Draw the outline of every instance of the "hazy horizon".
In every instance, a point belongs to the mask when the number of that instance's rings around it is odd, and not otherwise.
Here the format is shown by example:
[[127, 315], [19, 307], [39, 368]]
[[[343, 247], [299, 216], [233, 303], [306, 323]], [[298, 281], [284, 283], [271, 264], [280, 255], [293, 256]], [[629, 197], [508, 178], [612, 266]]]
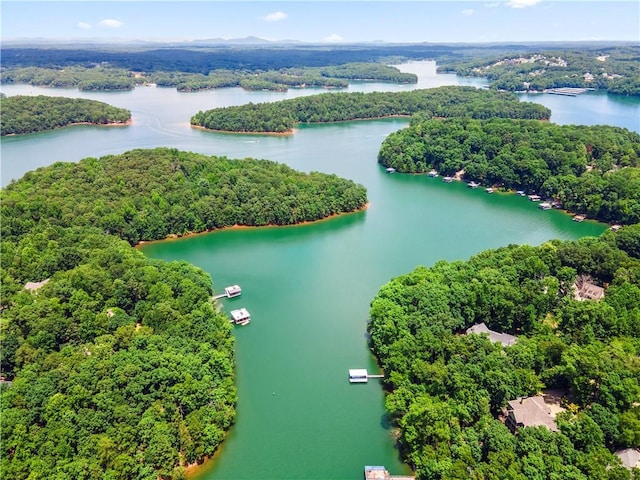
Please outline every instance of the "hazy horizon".
[[615, 2], [572, 0], [556, 1], [534, 0], [468, 1], [313, 1], [309, 2], [287, 1], [194, 1], [190, 2], [138, 0], [134, 1], [27, 1], [3, 0], [0, 5], [2, 16], [2, 42], [91, 42], [112, 43], [141, 41], [154, 42], [184, 42], [217, 39], [235, 40], [253, 37], [270, 41], [293, 41], [316, 44], [383, 43], [435, 43], [640, 42], [640, 2], [624, 0]]

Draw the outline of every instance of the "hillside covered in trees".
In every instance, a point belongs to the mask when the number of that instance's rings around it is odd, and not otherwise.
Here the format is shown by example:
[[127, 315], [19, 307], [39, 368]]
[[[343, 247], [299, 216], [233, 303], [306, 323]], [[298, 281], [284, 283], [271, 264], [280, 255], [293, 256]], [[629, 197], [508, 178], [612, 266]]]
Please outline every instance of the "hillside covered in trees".
[[410, 116], [419, 112], [426, 118], [436, 117], [507, 118], [549, 119], [550, 110], [540, 105], [526, 102], [520, 102], [515, 95], [503, 92], [494, 92], [468, 87], [447, 87], [404, 92], [336, 93], [316, 95], [274, 102], [227, 107], [198, 112], [191, 120], [192, 125], [215, 130], [238, 132], [277, 133], [290, 132], [298, 123], [315, 123], [370, 119], [394, 116]]
[[200, 269], [183, 262], [166, 262], [149, 259], [130, 245], [141, 240], [164, 238], [169, 233], [182, 233], [235, 225], [290, 224], [362, 208], [367, 199], [364, 188], [330, 174], [301, 174], [281, 164], [250, 159], [235, 160], [161, 148], [69, 163], [60, 163], [31, 172], [1, 191], [1, 223], [0, 366], [2, 373], [0, 392], [2, 443], [0, 468], [5, 478], [114, 478], [131, 479], [184, 478], [186, 467], [213, 455], [235, 418], [234, 343], [227, 316], [212, 304], [212, 279]]
[[606, 90], [610, 93], [625, 95], [640, 95], [640, 49], [637, 45], [615, 46], [575, 49], [545, 50], [523, 54], [522, 52], [505, 55], [480, 58], [469, 58], [446, 61], [437, 68], [439, 72], [457, 73], [462, 76], [472, 76], [487, 77], [492, 88], [511, 91], [542, 91], [546, 89], [562, 87], [580, 87]]
[[71, 66], [64, 68], [49, 68], [30, 66], [3, 69], [0, 75], [2, 83], [9, 84], [15, 83], [64, 88], [76, 87], [83, 91], [96, 91], [132, 90], [136, 85], [153, 84], [163, 87], [175, 87], [178, 91], [187, 92], [226, 87], [241, 87], [247, 90], [266, 90], [285, 91], [291, 87], [299, 88], [310, 87], [347, 88], [350, 80], [363, 80], [405, 84], [417, 82], [417, 75], [400, 72], [397, 68], [380, 63], [371, 63], [359, 62], [321, 67], [300, 67], [266, 71], [245, 67], [238, 69], [217, 69], [204, 73], [185, 71], [132, 71], [107, 65], [85, 66]]
[[150, 150], [133, 150], [120, 155], [84, 159], [77, 163], [59, 163], [27, 173], [20, 181], [10, 184], [2, 194], [2, 239], [19, 238], [39, 224], [46, 223], [57, 226], [94, 226], [135, 244], [141, 241], [162, 239], [173, 233], [180, 235], [236, 225], [286, 225], [321, 219], [339, 213], [350, 212], [363, 208], [367, 201], [365, 188], [349, 180], [322, 173], [300, 173], [283, 164], [255, 159], [234, 160], [163, 148]]
[[[369, 331], [372, 349], [385, 373], [386, 409], [399, 432], [398, 443], [403, 458], [416, 469], [418, 479], [477, 479], [506, 478], [520, 480], [557, 478], [579, 480], [640, 478], [640, 471], [625, 470], [612, 452], [623, 447], [640, 447], [640, 225], [633, 225], [597, 238], [587, 238], [572, 242], [551, 241], [537, 247], [514, 245], [481, 253], [467, 261], [439, 262], [430, 268], [418, 267], [412, 272], [395, 278], [381, 288], [371, 304]], [[519, 426], [515, 436], [504, 423], [507, 402], [538, 394], [551, 388], [560, 399], [554, 426]], [[514, 335], [516, 343], [493, 339], [485, 334], [465, 334], [467, 329], [482, 322], [492, 331]], [[575, 287], [603, 288], [604, 298], [577, 300]]]
[[496, 119], [480, 120], [462, 118], [441, 120], [422, 119], [416, 116], [410, 127], [391, 134], [383, 142], [378, 157], [378, 162], [401, 172], [422, 173], [434, 169], [447, 176], [464, 169], [464, 178], [491, 186], [498, 185], [508, 189], [523, 190], [559, 200], [566, 209], [603, 221], [629, 224], [640, 222], [640, 135], [619, 127], [597, 126], [558, 125], [546, 122]]
[[18, 95], [0, 98], [0, 106], [2, 113], [0, 117], [0, 135], [32, 133], [82, 123], [88, 123], [98, 125], [126, 124], [131, 118], [131, 112], [125, 109], [114, 107], [103, 102], [88, 99], [57, 97], [43, 96], [29, 96]]

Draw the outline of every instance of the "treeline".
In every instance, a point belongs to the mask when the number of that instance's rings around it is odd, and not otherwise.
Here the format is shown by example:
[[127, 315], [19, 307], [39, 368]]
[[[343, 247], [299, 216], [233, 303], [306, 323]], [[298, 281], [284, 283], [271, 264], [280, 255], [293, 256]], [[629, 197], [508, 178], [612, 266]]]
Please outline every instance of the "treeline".
[[160, 48], [141, 48], [134, 50], [129, 45], [123, 50], [121, 46], [113, 45], [102, 48], [66, 48], [60, 47], [38, 48], [3, 47], [0, 52], [3, 60], [3, 68], [36, 67], [60, 69], [72, 66], [88, 67], [105, 64], [130, 71], [145, 72], [181, 72], [207, 74], [215, 69], [242, 70], [249, 66], [253, 69], [266, 71], [302, 67], [324, 67], [359, 62], [385, 62], [392, 57], [395, 62], [410, 59], [435, 59], [445, 56], [457, 56], [470, 52], [486, 52], [505, 51], [503, 46], [480, 47], [439, 45], [386, 45], [382, 46], [360, 45], [330, 46], [326, 45], [311, 45], [241, 46], [193, 44], [188, 49], [165, 45]]
[[127, 123], [131, 118], [130, 110], [114, 107], [102, 102], [86, 99], [43, 96], [18, 96], [4, 97], [0, 98], [0, 107], [2, 111], [0, 118], [0, 135], [32, 133], [66, 126], [79, 123], [89, 123], [99, 125]]
[[272, 162], [247, 159], [238, 161], [161, 148], [69, 163], [59, 163], [31, 172], [1, 191], [0, 294], [0, 387], [1, 469], [4, 477], [14, 479], [50, 478], [127, 479], [184, 479], [186, 467], [213, 455], [235, 418], [234, 345], [228, 318], [211, 304], [212, 280], [202, 270], [184, 262], [166, 262], [149, 259], [129, 245], [144, 239], [164, 238], [169, 233], [182, 233], [239, 224], [294, 223], [361, 208], [367, 200], [364, 188], [335, 176], [317, 173], [303, 174]]
[[454, 72], [462, 76], [478, 76], [487, 77], [492, 88], [513, 91], [542, 91], [549, 88], [574, 87], [604, 89], [611, 93], [626, 95], [640, 95], [640, 47], [633, 46], [591, 49], [546, 51], [524, 54], [520, 53], [497, 57], [480, 59], [476, 58], [445, 62], [437, 68], [439, 72]]
[[238, 70], [218, 69], [206, 73], [177, 71], [163, 71], [137, 72], [102, 65], [89, 67], [71, 66], [64, 68], [20, 67], [3, 69], [0, 75], [2, 83], [16, 83], [65, 88], [76, 87], [81, 90], [131, 90], [137, 85], [152, 83], [164, 87], [175, 87], [178, 91], [191, 92], [200, 90], [239, 86], [248, 90], [264, 90], [285, 91], [290, 87], [302, 88], [309, 87], [344, 88], [348, 87], [349, 79], [368, 80], [397, 83], [417, 83], [417, 75], [400, 72], [397, 68], [378, 63], [350, 63], [345, 65], [321, 67], [298, 67], [294, 69], [264, 70], [243, 68]]
[[95, 66], [91, 67], [77, 66], [69, 66], [65, 68], [47, 68], [32, 66], [15, 68], [3, 68], [0, 77], [1, 82], [5, 84], [28, 84], [36, 86], [43, 86], [61, 88], [67, 88], [76, 87], [80, 90], [87, 91], [109, 91], [132, 90], [139, 81], [135, 77], [134, 73], [120, 68], [114, 68], [106, 66]]
[[477, 89], [473, 87], [456, 87], [448, 86], [431, 89], [404, 92], [338, 93], [322, 94], [268, 103], [252, 104], [220, 108], [199, 112], [191, 118], [191, 124], [215, 130], [242, 132], [282, 133], [290, 131], [299, 123], [315, 123], [377, 118], [395, 116], [409, 116], [419, 112], [425, 118], [437, 117], [506, 118], [549, 119], [550, 110], [540, 105], [526, 102], [520, 102], [514, 94]]
[[640, 135], [619, 127], [560, 125], [539, 121], [494, 119], [486, 120], [465, 119], [423, 120], [415, 117], [410, 127], [391, 134], [383, 142], [378, 157], [379, 163], [402, 172], [421, 173], [434, 169], [447, 176], [464, 169], [464, 178], [492, 186], [498, 185], [508, 189], [523, 190], [559, 200], [566, 209], [603, 221], [629, 224], [640, 222]]
[[[149, 259], [125, 242], [91, 227], [67, 228], [39, 225], [17, 242], [2, 238], [2, 283], [1, 366], [3, 376], [13, 383], [0, 385], [2, 443], [0, 466], [3, 478], [12, 479], [184, 479], [185, 467], [213, 454], [235, 418], [234, 345], [227, 316], [217, 312], [211, 302], [211, 278], [201, 270], [184, 262], [165, 262]], [[46, 284], [34, 292], [24, 289], [25, 282], [50, 278]]]
[[367, 201], [365, 188], [351, 181], [331, 175], [314, 172], [309, 174], [300, 173], [285, 165], [263, 160], [231, 160], [224, 157], [214, 157], [164, 148], [150, 150], [135, 150], [119, 155], [85, 159], [77, 163], [59, 163], [27, 173], [20, 181], [10, 184], [2, 193], [2, 238], [8, 240], [20, 237], [42, 223], [58, 226], [94, 226], [134, 244], [146, 240], [162, 239], [169, 235], [203, 231], [235, 225], [286, 225], [321, 219], [337, 213], [356, 211], [363, 207]]
[[[415, 468], [418, 479], [478, 479], [507, 478], [518, 480], [558, 478], [580, 480], [640, 478], [640, 470], [627, 471], [613, 454], [616, 449], [640, 447], [640, 250], [640, 225], [633, 225], [597, 238], [587, 238], [572, 242], [551, 241], [537, 247], [514, 245], [482, 253], [467, 261], [439, 262], [430, 268], [422, 267], [393, 279], [382, 287], [372, 302], [368, 330], [373, 351], [385, 373], [386, 407], [399, 432], [398, 443], [403, 459]], [[555, 389], [565, 411], [556, 415], [557, 433], [540, 426], [520, 427], [515, 435], [504, 424], [503, 410], [509, 401], [539, 393], [546, 388]], [[491, 342], [485, 335], [465, 334], [467, 328], [482, 321], [492, 330], [517, 336], [516, 343], [509, 346]], [[604, 299], [579, 301], [574, 298], [574, 282], [590, 282], [605, 288]]]

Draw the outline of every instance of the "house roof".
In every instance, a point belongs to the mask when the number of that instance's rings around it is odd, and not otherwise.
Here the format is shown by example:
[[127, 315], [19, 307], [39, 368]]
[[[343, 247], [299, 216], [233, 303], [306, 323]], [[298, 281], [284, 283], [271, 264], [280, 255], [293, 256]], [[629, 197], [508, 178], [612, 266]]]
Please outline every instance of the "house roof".
[[631, 469], [636, 467], [640, 467], [640, 451], [636, 449], [630, 448], [621, 450], [617, 450], [615, 453], [621, 460], [624, 467]]
[[508, 346], [512, 345], [517, 341], [517, 337], [508, 334], [496, 332], [489, 329], [483, 321], [482, 323], [476, 324], [466, 330], [467, 334], [475, 333], [476, 334], [487, 334], [491, 342], [494, 343], [500, 342], [504, 346]]
[[512, 415], [517, 425], [521, 424], [524, 426], [544, 426], [553, 431], [557, 431], [558, 429], [550, 407], [546, 403], [543, 397], [539, 395], [532, 397], [521, 397], [515, 400], [509, 401], [507, 409]]
[[599, 300], [604, 297], [605, 293], [604, 288], [585, 281], [579, 288], [577, 284], [574, 284], [574, 296], [576, 300]]
[[40, 282], [27, 282], [24, 287], [24, 289], [31, 291], [35, 291], [39, 289], [43, 286], [48, 283], [50, 279], [48, 278]]

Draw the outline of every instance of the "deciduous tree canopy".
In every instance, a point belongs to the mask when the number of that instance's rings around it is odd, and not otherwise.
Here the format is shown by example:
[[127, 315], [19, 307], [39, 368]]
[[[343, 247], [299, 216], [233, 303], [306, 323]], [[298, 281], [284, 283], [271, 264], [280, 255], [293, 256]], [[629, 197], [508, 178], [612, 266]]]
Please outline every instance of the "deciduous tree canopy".
[[640, 135], [619, 127], [560, 125], [539, 121], [495, 119], [485, 120], [466, 119], [422, 120], [416, 116], [410, 127], [389, 135], [382, 144], [378, 157], [378, 162], [401, 172], [420, 173], [435, 169], [447, 176], [464, 169], [464, 178], [492, 186], [498, 185], [511, 189], [528, 191], [557, 199], [569, 210], [600, 220], [630, 224], [640, 222]]
[[[0, 321], [0, 367], [3, 377], [0, 387], [1, 470], [4, 477], [14, 479], [184, 479], [186, 466], [213, 455], [235, 417], [233, 342], [228, 318], [211, 304], [212, 280], [204, 271], [186, 263], [151, 260], [127, 244], [168, 235], [238, 224], [255, 225], [295, 223], [362, 208], [366, 201], [365, 188], [331, 174], [303, 174], [273, 162], [248, 159], [238, 161], [162, 148], [55, 165], [32, 172], [2, 191], [2, 215]], [[27, 282], [42, 282], [38, 289], [25, 289]]]
[[102, 102], [86, 99], [43, 96], [19, 96], [4, 97], [0, 99], [0, 107], [2, 111], [0, 118], [0, 129], [1, 135], [32, 133], [66, 126], [79, 123], [87, 123], [99, 125], [114, 124], [123, 124], [131, 119], [131, 112], [125, 109], [114, 107]]
[[334, 93], [310, 96], [269, 103], [252, 104], [201, 111], [192, 117], [190, 124], [216, 130], [246, 132], [278, 133], [291, 131], [297, 123], [315, 123], [369, 119], [394, 116], [410, 116], [420, 111], [421, 118], [444, 117], [549, 119], [550, 112], [547, 108], [537, 104], [522, 102], [513, 94], [482, 90], [471, 87], [441, 87], [433, 89], [406, 92]]
[[[573, 242], [550, 241], [538, 247], [512, 246], [481, 253], [468, 261], [440, 262], [430, 268], [422, 267], [393, 279], [381, 288], [371, 305], [369, 330], [372, 348], [385, 372], [385, 384], [389, 391], [385, 405], [400, 431], [399, 444], [404, 459], [414, 466], [420, 479], [558, 478], [587, 479], [625, 479], [632, 478], [611, 453], [617, 447], [640, 447], [640, 436], [630, 433], [640, 422], [640, 361], [640, 265], [635, 248], [640, 244], [640, 225], [623, 227], [624, 237], [610, 233], [599, 239], [588, 238]], [[520, 428], [514, 437], [499, 417], [508, 401], [538, 393], [543, 387], [556, 388], [565, 398], [565, 411], [557, 416], [558, 433], [532, 426]], [[573, 283], [588, 276], [594, 284], [606, 286], [604, 299], [579, 301], [574, 298]], [[517, 335], [517, 342], [510, 346], [491, 342], [485, 335], [465, 334], [466, 329], [481, 321], [495, 331]]]
[[77, 163], [60, 163], [28, 173], [19, 181], [8, 186], [2, 194], [2, 239], [18, 238], [29, 231], [37, 224], [45, 223], [62, 226], [96, 226], [133, 244], [146, 240], [162, 239], [169, 235], [204, 231], [238, 224], [252, 226], [275, 224], [286, 225], [321, 219], [334, 214], [358, 210], [366, 204], [366, 189], [353, 182], [336, 176], [314, 172], [309, 174], [300, 173], [284, 165], [265, 160], [233, 160], [222, 157], [213, 157], [165, 148], [151, 150], [135, 150], [119, 155], [85, 159]]

